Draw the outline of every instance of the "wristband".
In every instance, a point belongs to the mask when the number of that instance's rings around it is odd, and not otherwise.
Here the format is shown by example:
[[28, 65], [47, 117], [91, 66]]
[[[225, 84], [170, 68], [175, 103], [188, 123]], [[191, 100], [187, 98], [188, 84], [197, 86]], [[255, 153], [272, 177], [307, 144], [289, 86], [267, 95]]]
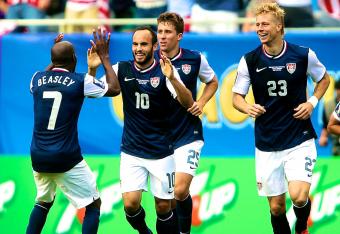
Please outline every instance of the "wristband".
[[310, 97], [307, 102], [308, 102], [312, 104], [313, 108], [315, 108], [318, 103], [318, 101], [319, 101], [317, 97], [313, 95], [313, 96]]

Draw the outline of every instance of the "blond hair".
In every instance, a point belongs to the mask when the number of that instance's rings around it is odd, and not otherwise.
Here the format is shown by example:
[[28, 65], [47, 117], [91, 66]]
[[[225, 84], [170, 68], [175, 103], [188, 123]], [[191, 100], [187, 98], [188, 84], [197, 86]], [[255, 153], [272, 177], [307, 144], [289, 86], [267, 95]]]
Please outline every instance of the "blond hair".
[[270, 13], [282, 24], [282, 35], [284, 32], [284, 21], [285, 11], [276, 3], [263, 3], [257, 7], [255, 13], [256, 17], [259, 15], [263, 14]]

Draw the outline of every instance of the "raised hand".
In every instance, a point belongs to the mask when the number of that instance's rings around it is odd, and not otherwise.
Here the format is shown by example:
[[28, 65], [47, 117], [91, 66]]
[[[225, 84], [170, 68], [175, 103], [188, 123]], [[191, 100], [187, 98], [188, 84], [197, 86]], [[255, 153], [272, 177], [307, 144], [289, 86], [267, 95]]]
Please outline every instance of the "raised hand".
[[55, 39], [54, 40], [54, 44], [55, 44], [63, 40], [64, 36], [64, 34], [63, 33], [59, 33]]
[[[109, 56], [109, 47], [110, 37], [110, 33], [107, 34], [105, 29], [98, 27], [97, 31], [95, 30], [93, 30], [93, 40], [90, 41], [92, 45], [92, 46], [100, 58], [101, 59], [108, 58]], [[106, 33], [107, 35], [107, 40], [106, 37]]]
[[87, 60], [88, 66], [90, 69], [97, 68], [101, 63], [100, 57], [98, 55], [95, 50], [93, 46], [91, 48], [87, 50]]
[[161, 54], [161, 56], [160, 63], [162, 72], [166, 77], [170, 79], [170, 80], [175, 78], [174, 76], [173, 67], [171, 62], [170, 59], [165, 56]]

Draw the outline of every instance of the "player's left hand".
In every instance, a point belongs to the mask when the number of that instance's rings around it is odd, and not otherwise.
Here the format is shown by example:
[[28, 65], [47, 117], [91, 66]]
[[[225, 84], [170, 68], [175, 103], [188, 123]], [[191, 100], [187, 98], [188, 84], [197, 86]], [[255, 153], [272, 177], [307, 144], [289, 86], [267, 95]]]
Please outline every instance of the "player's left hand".
[[55, 39], [54, 40], [54, 44], [55, 44], [62, 41], [64, 37], [64, 34], [63, 33], [59, 33]]
[[309, 119], [311, 115], [313, 110], [313, 107], [311, 103], [307, 102], [300, 104], [298, 107], [294, 108], [295, 113], [294, 113], [293, 117], [297, 119], [304, 120]]
[[109, 58], [109, 50], [110, 38], [111, 34], [106, 32], [105, 28], [100, 27], [99, 26], [97, 30], [93, 30], [93, 40], [90, 40], [90, 42], [92, 46], [98, 55], [101, 59]]
[[95, 50], [93, 46], [89, 49], [88, 48], [87, 55], [87, 59], [88, 67], [92, 69], [93, 68], [97, 68], [101, 63], [100, 57], [98, 55]]
[[175, 78], [174, 76], [173, 67], [171, 62], [170, 59], [163, 55], [161, 55], [160, 63], [162, 72], [169, 80], [170, 78], [170, 80]]
[[203, 111], [203, 107], [204, 107], [202, 103], [198, 101], [196, 103], [195, 101], [191, 107], [186, 110], [192, 114], [192, 115], [197, 116], [201, 115]]

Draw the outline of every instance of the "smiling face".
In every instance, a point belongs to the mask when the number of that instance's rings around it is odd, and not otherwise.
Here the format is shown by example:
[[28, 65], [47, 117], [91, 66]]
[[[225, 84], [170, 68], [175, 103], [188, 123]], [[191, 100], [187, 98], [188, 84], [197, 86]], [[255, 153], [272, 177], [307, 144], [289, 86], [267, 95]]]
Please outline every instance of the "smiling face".
[[282, 38], [283, 26], [281, 22], [271, 13], [261, 13], [263, 14], [259, 14], [256, 18], [256, 31], [260, 40], [262, 44], [270, 45], [272, 43]]
[[158, 25], [157, 36], [160, 48], [161, 51], [167, 54], [176, 53], [178, 52], [179, 48], [179, 42], [182, 38], [182, 33], [177, 33], [175, 26], [169, 22], [160, 22]]
[[154, 56], [153, 55], [154, 51], [157, 47], [157, 43], [156, 42], [153, 46], [152, 41], [152, 37], [151, 33], [147, 30], [139, 30], [134, 33], [133, 38], [132, 49], [134, 60], [138, 67], [142, 68], [142, 69], [149, 66], [153, 61]]

